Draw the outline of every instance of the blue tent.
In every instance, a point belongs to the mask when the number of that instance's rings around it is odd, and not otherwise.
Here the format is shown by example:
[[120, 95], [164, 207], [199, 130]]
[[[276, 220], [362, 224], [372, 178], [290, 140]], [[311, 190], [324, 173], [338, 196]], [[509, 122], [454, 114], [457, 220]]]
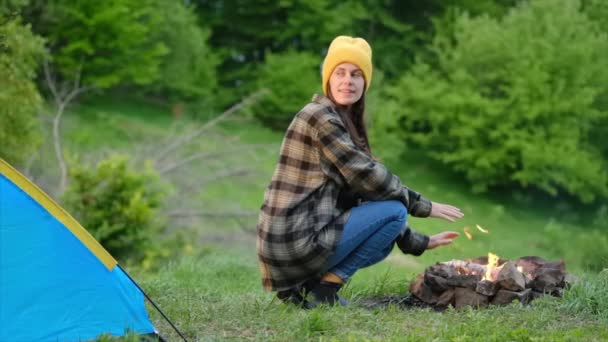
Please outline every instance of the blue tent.
[[102, 334], [122, 336], [129, 332], [140, 334], [154, 334], [155, 330], [146, 312], [143, 293], [125, 272], [118, 266], [116, 261], [77, 221], [34, 184], [0, 158], [0, 342], [69, 341], [83, 341], [93, 339]]

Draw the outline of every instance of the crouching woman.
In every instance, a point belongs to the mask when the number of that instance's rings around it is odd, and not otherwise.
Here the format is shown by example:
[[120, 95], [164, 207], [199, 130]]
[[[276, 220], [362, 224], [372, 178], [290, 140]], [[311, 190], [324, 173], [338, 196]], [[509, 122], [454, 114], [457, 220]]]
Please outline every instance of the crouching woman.
[[339, 36], [330, 44], [322, 69], [322, 84], [324, 95], [315, 95], [310, 103], [297, 113], [286, 131], [272, 179], [265, 193], [257, 227], [257, 247], [263, 286], [268, 290], [276, 291], [281, 300], [310, 308], [322, 303], [348, 305], [338, 293], [342, 285], [360, 269], [379, 262], [388, 256], [395, 244], [405, 253], [419, 255], [426, 250], [451, 243], [458, 233], [446, 231], [429, 237], [411, 229], [407, 223], [408, 214], [417, 217], [433, 217], [453, 221], [464, 216], [458, 207], [432, 202], [402, 184], [400, 180], [372, 156], [364, 120], [365, 96], [372, 79], [372, 51], [368, 43], [362, 38]]

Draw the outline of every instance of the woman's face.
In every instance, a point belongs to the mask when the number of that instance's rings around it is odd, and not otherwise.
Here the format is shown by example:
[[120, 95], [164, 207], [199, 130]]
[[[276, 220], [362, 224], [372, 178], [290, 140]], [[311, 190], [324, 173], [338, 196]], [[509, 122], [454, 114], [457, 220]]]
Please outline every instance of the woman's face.
[[341, 63], [333, 71], [329, 79], [329, 90], [334, 100], [338, 105], [349, 106], [355, 103], [361, 98], [365, 85], [365, 81], [362, 70], [352, 63]]

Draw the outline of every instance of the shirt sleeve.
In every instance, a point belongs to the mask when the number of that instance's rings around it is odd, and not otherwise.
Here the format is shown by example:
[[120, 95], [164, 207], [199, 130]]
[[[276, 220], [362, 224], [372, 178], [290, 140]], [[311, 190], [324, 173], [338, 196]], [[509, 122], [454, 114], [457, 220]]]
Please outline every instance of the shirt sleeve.
[[411, 228], [408, 221], [405, 231], [400, 235], [396, 241], [398, 247], [403, 253], [408, 254], [412, 254], [416, 256], [420, 256], [427, 249], [430, 239], [427, 235], [417, 232]]
[[332, 164], [336, 174], [328, 174], [329, 177], [342, 177], [351, 188], [360, 194], [367, 200], [384, 200], [393, 199], [402, 201], [411, 215], [419, 217], [426, 217], [430, 215], [431, 207], [431, 202], [412, 190], [403, 185], [398, 177], [390, 172], [386, 167], [366, 154], [354, 144], [342, 122], [334, 117], [330, 119], [318, 122], [317, 129], [321, 155]]

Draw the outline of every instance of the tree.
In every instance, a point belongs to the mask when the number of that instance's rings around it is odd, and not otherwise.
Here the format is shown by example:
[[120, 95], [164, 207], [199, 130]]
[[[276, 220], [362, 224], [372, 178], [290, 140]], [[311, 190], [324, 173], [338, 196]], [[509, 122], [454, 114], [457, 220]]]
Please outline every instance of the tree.
[[118, 257], [141, 259], [145, 256], [147, 251], [155, 245], [155, 241], [164, 227], [159, 218], [159, 209], [163, 205], [167, 191], [166, 186], [149, 164], [143, 171], [134, 170], [129, 164], [129, 159], [125, 156], [115, 155], [98, 163], [96, 167], [92, 168], [83, 165], [77, 164], [71, 169], [73, 180], [63, 198], [65, 205], [87, 229], [109, 252]]
[[[608, 35], [608, 2], [600, 0], [583, 0], [582, 2], [584, 11], [595, 24], [602, 33]], [[600, 150], [604, 160], [608, 160], [608, 141], [605, 137], [605, 132], [608, 132], [608, 117], [604, 117], [596, 122], [591, 129], [590, 135], [593, 142], [593, 146], [597, 146]], [[605, 92], [597, 97], [598, 106], [604, 108], [608, 108], [608, 88], [603, 90]]]
[[166, 46], [161, 42], [157, 41], [152, 33], [155, 26], [161, 24], [162, 17], [155, 9], [155, 0], [136, 1], [132, 0], [111, 0], [97, 3], [85, 0], [70, 1], [66, 0], [55, 0], [47, 3], [35, 3], [26, 11], [37, 32], [47, 37], [51, 58], [44, 64], [45, 78], [55, 106], [55, 113], [53, 123], [53, 140], [60, 171], [58, 193], [62, 194], [67, 185], [68, 171], [61, 146], [60, 131], [61, 118], [68, 105], [81, 94], [92, 89], [105, 89], [120, 84], [148, 84], [158, 79], [161, 60], [168, 52]]
[[0, 156], [12, 163], [17, 164], [25, 160], [29, 154], [33, 152], [36, 146], [40, 141], [40, 128], [36, 116], [41, 104], [41, 98], [34, 82], [35, 72], [44, 53], [44, 40], [33, 34], [28, 26], [24, 26], [19, 18], [8, 18], [0, 14], [0, 128]]
[[30, 0], [0, 0], [0, 16], [8, 16], [12, 14], [17, 14], [21, 8], [28, 4]]
[[472, 18], [464, 14], [456, 19], [453, 34], [439, 33], [432, 46], [438, 59], [435, 67], [421, 61], [394, 86], [386, 91], [390, 101], [386, 108], [393, 116], [383, 119], [383, 127], [398, 136], [432, 151], [431, 156], [461, 172], [474, 184], [474, 189], [482, 191], [492, 186], [516, 184], [535, 187], [554, 195], [563, 191], [587, 203], [608, 196], [608, 166], [591, 134], [598, 123], [606, 122], [608, 109], [604, 100], [608, 82], [608, 71], [605, 67], [605, 57], [608, 52], [608, 38], [581, 10], [580, 1], [573, 0], [557, 3], [550, 0], [537, 0], [521, 4], [501, 19], [484, 16]]
[[168, 49], [168, 53], [162, 60], [159, 71], [158, 81], [146, 86], [144, 90], [150, 89], [154, 93], [163, 95], [175, 101], [186, 100], [200, 102], [210, 111], [214, 109], [214, 97], [217, 90], [217, 81], [216, 68], [220, 61], [218, 54], [211, 49], [208, 42], [211, 33], [209, 28], [198, 24], [198, 19], [192, 8], [185, 6], [183, 2], [158, 0], [157, 8], [162, 15], [162, 25], [158, 25], [157, 31], [158, 41], [163, 43]]
[[52, 65], [59, 81], [73, 81], [79, 78], [81, 84], [93, 86], [102, 89], [121, 83], [148, 84], [158, 79], [159, 69], [162, 59], [168, 52], [168, 48], [151, 34], [156, 26], [163, 24], [161, 14], [156, 11], [154, 0], [137, 1], [133, 0], [114, 0], [99, 2], [93, 2], [85, 0], [70, 1], [66, 0], [53, 0], [40, 9], [39, 17], [32, 18], [35, 30], [47, 38], [52, 57]]
[[280, 54], [287, 51], [304, 52], [318, 56], [318, 66], [322, 63], [323, 57], [331, 40], [338, 35], [351, 35], [365, 37], [373, 45], [375, 69], [384, 71], [388, 81], [398, 77], [410, 67], [417, 51], [425, 48], [433, 33], [433, 18], [443, 15], [451, 8], [457, 7], [475, 14], [488, 13], [498, 16], [519, 0], [431, 0], [427, 1], [365, 0], [347, 0], [343, 1], [317, 0], [298, 1], [292, 0], [273, 1], [223, 0], [194, 0], [201, 23], [211, 28], [210, 44], [220, 53], [221, 62], [217, 68], [220, 87], [231, 91], [220, 93], [217, 99], [223, 108], [258, 87], [257, 79], [260, 75], [260, 65], [265, 61], [267, 54]]
[[219, 53], [221, 62], [218, 68], [218, 81], [221, 88], [231, 90], [224, 92], [220, 92], [216, 99], [222, 109], [237, 101], [248, 93], [255, 90], [256, 67], [264, 60], [266, 51], [280, 51], [282, 43], [278, 38], [285, 25], [286, 12], [281, 10], [277, 1], [264, 0], [254, 2], [246, 0], [198, 0], [194, 1], [200, 22], [211, 29], [210, 45]]
[[269, 89], [269, 94], [253, 105], [252, 110], [255, 117], [268, 127], [280, 130], [286, 129], [295, 114], [303, 105], [309, 101], [315, 92], [320, 93], [321, 85], [319, 70], [319, 57], [313, 54], [302, 52], [296, 52], [292, 50], [281, 54], [267, 54], [265, 63], [261, 66], [258, 81], [258, 87]]
[[219, 77], [220, 85], [231, 90], [228, 94], [222, 95], [220, 101], [225, 105], [258, 87], [257, 79], [260, 75], [260, 67], [266, 59], [267, 54], [278, 54], [289, 51], [304, 52], [317, 56], [317, 68], [321, 64], [325, 50], [332, 39], [339, 34], [355, 34], [353, 20], [366, 16], [365, 8], [356, 1], [348, 1], [337, 3], [327, 0], [291, 1], [263, 1], [253, 2], [245, 0], [227, 0], [216, 1], [198, 0], [196, 2], [200, 21], [211, 27], [212, 33], [210, 43], [221, 53], [222, 61], [219, 67]]

